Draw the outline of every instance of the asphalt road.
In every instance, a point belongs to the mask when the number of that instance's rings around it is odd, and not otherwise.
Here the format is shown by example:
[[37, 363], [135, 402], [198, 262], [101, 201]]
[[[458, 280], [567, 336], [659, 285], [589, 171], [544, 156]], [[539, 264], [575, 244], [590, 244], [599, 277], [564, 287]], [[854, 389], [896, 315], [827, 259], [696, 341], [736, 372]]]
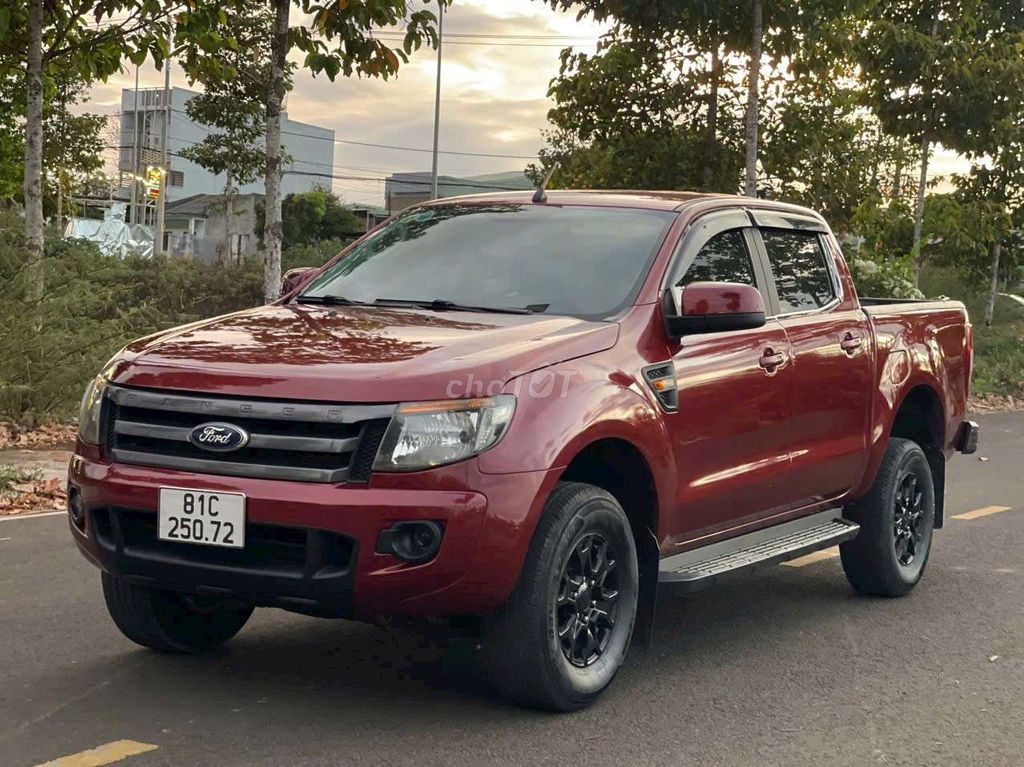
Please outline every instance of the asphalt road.
[[559, 716], [520, 710], [500, 700], [481, 680], [471, 654], [424, 639], [359, 624], [319, 621], [268, 610], [259, 612], [227, 650], [208, 657], [165, 657], [137, 648], [116, 632], [103, 607], [98, 574], [73, 549], [62, 516], [0, 521], [0, 765], [20, 767], [103, 747], [62, 764], [101, 764], [125, 755], [123, 766], [181, 765], [520, 764], [923, 765], [1024, 765], [1024, 413], [982, 416], [983, 440], [979, 456], [955, 458], [951, 465], [947, 515], [990, 507], [1010, 508], [971, 519], [950, 519], [937, 536], [926, 578], [911, 596], [898, 600], [863, 599], [851, 592], [834, 557], [738, 577], [719, 589], [686, 598], [667, 594], [661, 601], [654, 651], [634, 654], [600, 703], [579, 714]]

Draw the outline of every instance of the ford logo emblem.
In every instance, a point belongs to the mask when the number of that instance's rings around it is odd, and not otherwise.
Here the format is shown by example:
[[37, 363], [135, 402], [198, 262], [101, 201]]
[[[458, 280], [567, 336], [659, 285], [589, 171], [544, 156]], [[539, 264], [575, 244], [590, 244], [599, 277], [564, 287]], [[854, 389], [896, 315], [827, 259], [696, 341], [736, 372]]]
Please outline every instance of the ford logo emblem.
[[237, 450], [246, 446], [251, 438], [248, 432], [236, 426], [226, 423], [204, 423], [193, 428], [189, 434], [189, 441], [195, 446], [204, 450], [216, 452], [228, 452]]

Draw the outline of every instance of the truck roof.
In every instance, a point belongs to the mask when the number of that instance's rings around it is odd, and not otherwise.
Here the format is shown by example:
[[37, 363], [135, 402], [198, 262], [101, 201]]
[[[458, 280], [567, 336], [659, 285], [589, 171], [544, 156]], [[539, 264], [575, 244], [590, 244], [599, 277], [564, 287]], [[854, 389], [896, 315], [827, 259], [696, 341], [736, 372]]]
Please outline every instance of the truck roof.
[[[742, 202], [744, 206], [806, 214], [820, 218], [816, 212], [798, 205], [777, 201], [726, 194], [685, 191], [621, 190], [547, 190], [547, 204], [584, 205], [674, 211], [678, 211], [701, 202]], [[428, 205], [440, 205], [456, 202], [492, 202], [523, 203], [531, 201], [535, 191], [507, 191], [443, 198], [423, 204]]]

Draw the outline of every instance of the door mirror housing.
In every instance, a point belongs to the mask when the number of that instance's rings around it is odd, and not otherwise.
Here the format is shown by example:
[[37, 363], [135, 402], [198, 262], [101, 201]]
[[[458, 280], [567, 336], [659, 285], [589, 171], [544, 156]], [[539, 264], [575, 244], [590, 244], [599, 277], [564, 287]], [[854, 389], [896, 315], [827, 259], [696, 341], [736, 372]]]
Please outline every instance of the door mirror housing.
[[282, 280], [281, 295], [288, 295], [300, 287], [318, 268], [316, 267], [300, 267], [289, 270], [283, 275]]
[[757, 328], [766, 325], [765, 305], [758, 289], [750, 285], [720, 282], [695, 282], [683, 287], [673, 287], [665, 292], [664, 311], [667, 331], [670, 337], [679, 338], [686, 335]]

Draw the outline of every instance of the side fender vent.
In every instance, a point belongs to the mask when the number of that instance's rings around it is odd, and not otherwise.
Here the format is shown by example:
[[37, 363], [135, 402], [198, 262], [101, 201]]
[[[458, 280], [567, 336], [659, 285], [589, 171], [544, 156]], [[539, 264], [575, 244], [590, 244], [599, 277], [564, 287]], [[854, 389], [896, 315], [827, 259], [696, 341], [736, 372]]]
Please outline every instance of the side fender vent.
[[678, 408], [678, 390], [674, 364], [670, 361], [644, 367], [642, 371], [644, 380], [652, 391], [662, 408], [667, 412], [676, 412]]

